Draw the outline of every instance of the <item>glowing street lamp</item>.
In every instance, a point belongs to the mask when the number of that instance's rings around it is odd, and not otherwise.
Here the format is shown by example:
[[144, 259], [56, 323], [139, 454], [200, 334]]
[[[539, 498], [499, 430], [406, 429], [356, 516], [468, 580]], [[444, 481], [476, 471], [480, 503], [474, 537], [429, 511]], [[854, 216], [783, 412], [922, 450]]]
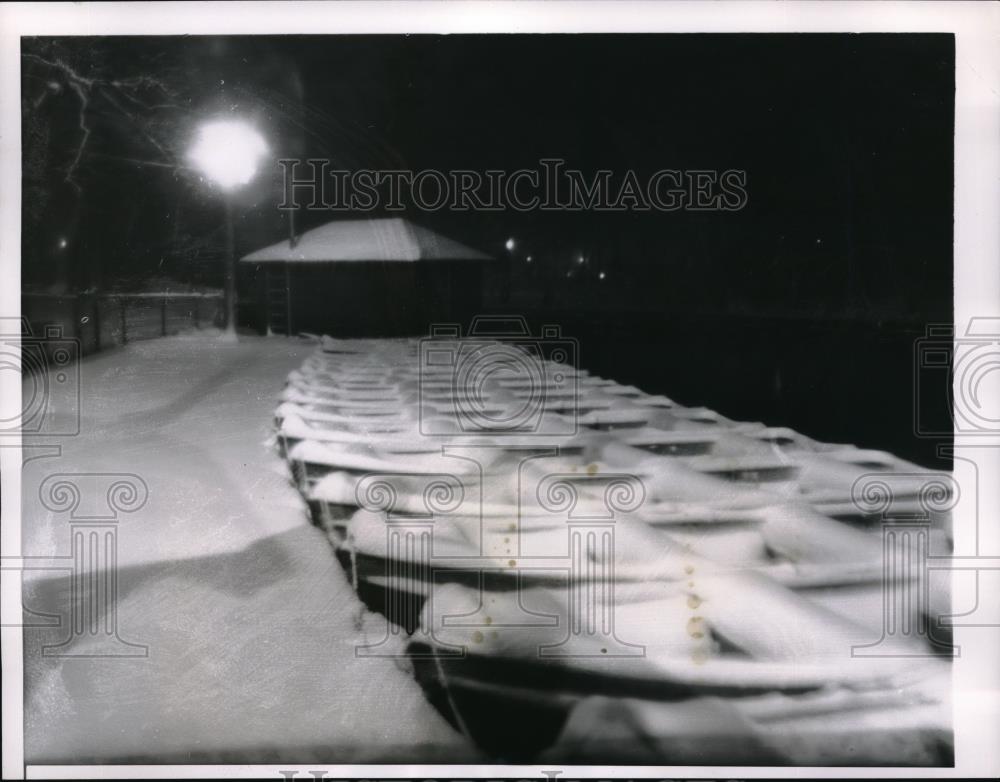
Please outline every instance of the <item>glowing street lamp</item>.
[[505, 246], [508, 251], [513, 252], [516, 245], [515, 241], [513, 237], [507, 239]]
[[188, 154], [189, 161], [224, 192], [226, 209], [227, 252], [225, 275], [226, 327], [228, 336], [235, 338], [236, 304], [235, 280], [236, 276], [232, 195], [234, 191], [250, 182], [256, 174], [260, 163], [268, 153], [268, 147], [262, 136], [249, 124], [244, 121], [235, 119], [220, 119], [207, 122], [200, 126], [193, 145]]
[[189, 153], [190, 161], [211, 180], [228, 192], [250, 182], [257, 172], [257, 167], [268, 151], [265, 141], [251, 125], [241, 120], [215, 120], [204, 124], [200, 127], [194, 144]]

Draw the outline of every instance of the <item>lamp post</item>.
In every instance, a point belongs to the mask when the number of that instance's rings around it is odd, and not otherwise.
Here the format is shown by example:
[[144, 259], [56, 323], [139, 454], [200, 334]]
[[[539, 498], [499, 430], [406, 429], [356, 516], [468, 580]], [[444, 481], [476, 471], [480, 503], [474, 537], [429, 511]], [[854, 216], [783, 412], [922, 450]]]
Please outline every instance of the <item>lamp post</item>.
[[225, 300], [227, 338], [236, 339], [236, 268], [233, 211], [233, 194], [239, 188], [249, 183], [256, 173], [259, 164], [268, 151], [266, 143], [260, 134], [247, 122], [236, 119], [220, 119], [207, 122], [200, 126], [193, 145], [189, 152], [188, 157], [192, 164], [223, 191], [225, 203], [226, 217]]
[[503, 283], [504, 305], [510, 304], [511, 297], [513, 266], [516, 244], [514, 237], [509, 237], [503, 245], [507, 251], [508, 255], [504, 273]]

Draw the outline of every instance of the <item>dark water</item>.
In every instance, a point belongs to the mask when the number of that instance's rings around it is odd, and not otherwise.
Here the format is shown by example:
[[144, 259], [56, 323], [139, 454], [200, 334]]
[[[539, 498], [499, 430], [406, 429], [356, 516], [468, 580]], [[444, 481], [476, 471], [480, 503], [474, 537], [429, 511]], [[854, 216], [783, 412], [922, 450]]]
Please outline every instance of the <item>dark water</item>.
[[883, 449], [928, 467], [950, 468], [950, 460], [937, 457], [938, 446], [950, 443], [950, 439], [918, 437], [915, 415], [915, 388], [921, 387], [921, 430], [948, 430], [950, 405], [944, 376], [915, 370], [915, 344], [925, 335], [924, 325], [765, 319], [610, 317], [580, 321], [568, 315], [546, 321], [560, 323], [564, 334], [578, 340], [580, 367], [669, 397], [682, 404], [706, 406], [732, 418], [788, 426], [823, 441], [852, 443], [862, 447]]

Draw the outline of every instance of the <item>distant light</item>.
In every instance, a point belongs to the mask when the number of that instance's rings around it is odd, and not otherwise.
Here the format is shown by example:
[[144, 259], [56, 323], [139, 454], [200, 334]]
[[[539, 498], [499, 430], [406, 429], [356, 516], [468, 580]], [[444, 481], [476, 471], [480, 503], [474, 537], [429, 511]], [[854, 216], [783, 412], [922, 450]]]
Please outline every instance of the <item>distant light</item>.
[[253, 127], [241, 120], [215, 120], [200, 126], [194, 145], [189, 153], [189, 160], [210, 179], [226, 190], [246, 184], [256, 175], [258, 164], [268, 151], [265, 141]]
[[68, 244], [67, 240], [63, 237], [61, 237], [58, 242], [58, 247], [61, 249], [65, 249], [68, 245]]
[[511, 237], [506, 241], [505, 246], [508, 251], [512, 251], [515, 247], [515, 240]]
[[526, 258], [526, 262], [529, 263], [531, 263], [533, 259], [531, 255], [528, 255]]
[[583, 264], [585, 261], [585, 259], [583, 255], [580, 255], [577, 260], [578, 264]]
[[606, 276], [605, 272], [601, 271], [598, 276], [599, 280], [603, 280], [607, 277]]

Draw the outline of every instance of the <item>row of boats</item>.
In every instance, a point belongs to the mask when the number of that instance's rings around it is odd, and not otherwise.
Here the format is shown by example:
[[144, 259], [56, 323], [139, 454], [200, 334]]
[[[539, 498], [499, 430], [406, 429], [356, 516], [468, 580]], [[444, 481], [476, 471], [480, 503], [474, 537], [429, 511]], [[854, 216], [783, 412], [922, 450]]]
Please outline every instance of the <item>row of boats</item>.
[[[524, 361], [510, 362], [511, 345], [499, 340], [467, 338], [449, 361], [436, 362], [434, 340], [322, 339], [300, 368], [291, 373], [275, 413], [276, 443], [316, 525], [325, 531], [362, 602], [385, 619], [385, 632], [357, 646], [356, 655], [404, 659], [429, 699], [451, 723], [497, 760], [603, 764], [936, 765], [951, 761], [949, 642], [937, 620], [951, 611], [948, 583], [932, 581], [926, 559], [950, 551], [951, 478], [881, 452], [816, 441], [787, 428], [737, 421], [594, 375], [521, 345]], [[476, 373], [462, 372], [455, 360], [476, 363]]]

